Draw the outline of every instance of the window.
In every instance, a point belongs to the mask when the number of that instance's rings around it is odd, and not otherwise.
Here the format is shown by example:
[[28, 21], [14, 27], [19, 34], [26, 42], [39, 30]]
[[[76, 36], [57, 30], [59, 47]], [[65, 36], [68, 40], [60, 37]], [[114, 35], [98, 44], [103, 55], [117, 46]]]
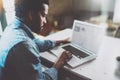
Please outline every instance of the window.
[[12, 22], [15, 16], [14, 4], [14, 0], [3, 0], [3, 5], [6, 12], [6, 17], [8, 25]]

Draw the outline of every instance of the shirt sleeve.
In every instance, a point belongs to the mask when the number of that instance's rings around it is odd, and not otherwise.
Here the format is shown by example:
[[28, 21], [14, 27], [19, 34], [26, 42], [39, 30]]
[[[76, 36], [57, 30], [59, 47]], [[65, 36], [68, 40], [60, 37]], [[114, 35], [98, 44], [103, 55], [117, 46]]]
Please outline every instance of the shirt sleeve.
[[38, 51], [36, 51], [36, 49], [32, 46], [33, 45], [27, 42], [22, 42], [18, 44], [13, 47], [9, 53], [6, 60], [4, 74], [5, 72], [6, 77], [10, 80], [57, 80], [57, 71], [56, 69], [52, 67], [53, 68], [49, 68], [43, 72], [42, 69], [41, 61], [40, 60]]
[[56, 43], [56, 41], [46, 40], [41, 40], [37, 38], [35, 39], [34, 40], [34, 41], [39, 48], [39, 50], [40, 52], [45, 51], [51, 48], [55, 47]]

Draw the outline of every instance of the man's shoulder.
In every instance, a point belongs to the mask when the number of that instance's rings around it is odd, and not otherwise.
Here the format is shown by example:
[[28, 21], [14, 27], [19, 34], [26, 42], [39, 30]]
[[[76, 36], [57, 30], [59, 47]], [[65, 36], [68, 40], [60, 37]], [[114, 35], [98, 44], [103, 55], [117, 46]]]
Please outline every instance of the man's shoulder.
[[13, 47], [14, 45], [18, 44], [18, 43], [26, 40], [26, 37], [24, 33], [21, 29], [15, 29], [10, 26], [8, 26], [3, 33], [0, 40], [0, 45], [3, 50], [5, 49], [9, 49]]

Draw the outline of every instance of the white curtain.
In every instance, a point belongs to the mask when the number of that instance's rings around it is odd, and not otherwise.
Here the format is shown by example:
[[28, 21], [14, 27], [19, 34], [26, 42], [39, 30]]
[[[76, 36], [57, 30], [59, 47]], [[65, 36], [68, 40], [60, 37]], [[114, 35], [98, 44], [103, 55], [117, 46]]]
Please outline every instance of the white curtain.
[[114, 10], [113, 22], [115, 23], [119, 23], [120, 25], [120, 0], [116, 0]]

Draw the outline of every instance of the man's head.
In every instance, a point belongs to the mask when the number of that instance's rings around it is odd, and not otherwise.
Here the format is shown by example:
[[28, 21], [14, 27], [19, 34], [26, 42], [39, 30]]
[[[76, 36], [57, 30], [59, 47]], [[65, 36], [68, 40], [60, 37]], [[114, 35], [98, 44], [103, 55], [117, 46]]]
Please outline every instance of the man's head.
[[49, 0], [15, 0], [15, 15], [19, 18], [27, 25], [28, 25], [33, 32], [38, 33], [40, 32], [40, 27], [44, 25], [45, 22], [46, 24], [46, 15], [48, 14], [48, 10]]

